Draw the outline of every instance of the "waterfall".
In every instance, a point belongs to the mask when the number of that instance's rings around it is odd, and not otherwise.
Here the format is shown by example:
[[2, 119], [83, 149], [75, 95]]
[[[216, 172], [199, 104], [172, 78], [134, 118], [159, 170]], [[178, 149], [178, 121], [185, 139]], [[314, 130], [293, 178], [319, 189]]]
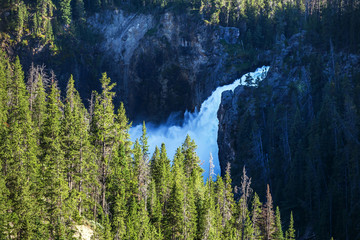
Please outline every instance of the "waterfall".
[[[208, 176], [210, 152], [212, 154], [215, 167], [214, 170], [215, 175], [220, 174], [220, 169], [218, 157], [218, 147], [217, 142], [218, 126], [219, 122], [217, 116], [217, 112], [221, 102], [221, 93], [228, 90], [233, 90], [238, 86], [245, 83], [245, 78], [249, 75], [255, 80], [263, 80], [267, 73], [269, 68], [268, 66], [263, 66], [255, 71], [244, 75], [239, 79], [236, 80], [231, 84], [219, 87], [203, 102], [200, 108], [200, 111], [191, 112], [185, 111], [184, 118], [182, 125], [174, 125], [169, 121], [165, 124], [156, 126], [151, 124], [146, 123], [149, 148], [151, 156], [156, 146], [160, 147], [162, 143], [165, 143], [169, 158], [172, 159], [175, 153], [177, 148], [181, 146], [185, 139], [187, 134], [193, 139], [198, 147], [196, 151], [201, 161], [202, 166], [205, 171], [204, 177]], [[133, 141], [141, 136], [142, 130], [142, 124], [130, 128], [130, 135]], [[253, 82], [251, 85], [256, 86]]]

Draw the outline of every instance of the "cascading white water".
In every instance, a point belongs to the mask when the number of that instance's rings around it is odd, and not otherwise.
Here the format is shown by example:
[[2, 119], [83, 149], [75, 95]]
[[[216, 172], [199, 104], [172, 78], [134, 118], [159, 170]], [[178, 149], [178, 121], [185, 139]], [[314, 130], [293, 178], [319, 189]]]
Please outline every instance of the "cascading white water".
[[[215, 167], [214, 170], [215, 175], [220, 174], [220, 170], [218, 158], [218, 147], [217, 142], [218, 126], [219, 122], [217, 116], [217, 112], [221, 102], [221, 93], [227, 90], [233, 90], [238, 86], [245, 83], [246, 76], [249, 75], [254, 79], [262, 80], [267, 74], [269, 67], [267, 66], [263, 66], [255, 71], [244, 75], [241, 78], [236, 80], [231, 84], [219, 87], [215, 90], [209, 98], [202, 103], [200, 110], [193, 113], [185, 112], [183, 124], [180, 126], [169, 123], [158, 126], [154, 126], [146, 124], [147, 129], [148, 143], [150, 146], [150, 151], [153, 152], [156, 146], [160, 147], [162, 143], [165, 143], [168, 155], [172, 160], [177, 148], [181, 146], [184, 141], [187, 134], [194, 140], [198, 147], [196, 151], [202, 163], [202, 166], [205, 170], [204, 178], [208, 176], [210, 153], [212, 154]], [[142, 124], [130, 128], [130, 135], [133, 141], [134, 140], [141, 137], [142, 131]]]

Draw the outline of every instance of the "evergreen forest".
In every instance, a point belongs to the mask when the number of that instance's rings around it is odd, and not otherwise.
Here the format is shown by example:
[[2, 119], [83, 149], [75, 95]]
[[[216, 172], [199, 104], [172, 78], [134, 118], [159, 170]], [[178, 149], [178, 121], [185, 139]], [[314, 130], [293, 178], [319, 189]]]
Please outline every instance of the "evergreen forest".
[[[55, 76], [47, 73], [41, 66], [33, 66], [26, 81], [19, 58], [12, 62], [1, 52], [0, 73], [1, 98], [0, 111], [1, 123], [0, 127], [1, 145], [0, 157], [1, 161], [0, 202], [0, 239], [72, 239], [80, 235], [78, 228], [85, 227], [95, 239], [295, 239], [294, 223], [292, 213], [288, 224], [281, 221], [279, 208], [274, 207], [269, 186], [267, 186], [265, 203], [261, 203], [259, 197], [251, 188], [251, 179], [243, 168], [241, 185], [237, 188], [234, 195], [229, 164], [224, 177], [210, 175], [204, 184], [200, 162], [197, 155], [195, 142], [188, 136], [177, 150], [172, 163], [167, 155], [165, 144], [155, 148], [154, 152], [151, 156], [144, 122], [141, 138], [132, 143], [128, 131], [131, 124], [127, 118], [123, 104], [115, 112], [113, 102], [114, 94], [112, 90], [115, 86], [104, 72], [100, 80], [102, 88], [100, 94], [94, 91], [89, 110], [85, 108], [77, 91], [72, 76], [68, 82], [65, 97], [61, 97]], [[210, 165], [210, 174], [214, 168]]]
[[179, 12], [188, 12], [196, 14], [209, 24], [239, 28], [246, 33], [240, 36], [243, 48], [254, 50], [259, 49], [270, 49], [282, 35], [289, 37], [303, 30], [307, 30], [307, 39], [316, 46], [325, 49], [330, 48], [329, 39], [331, 39], [336, 49], [359, 53], [360, 34], [358, 30], [360, 23], [360, 4], [358, 0], [347, 1], [343, 0], [238, 0], [110, 0], [1, 0], [0, 5], [0, 15], [2, 19], [0, 23], [1, 39], [7, 45], [19, 44], [26, 47], [32, 40], [42, 46], [48, 46], [54, 54], [64, 51], [68, 54], [80, 47], [79, 41], [94, 41], [94, 37], [87, 29], [86, 18], [94, 13], [102, 10], [122, 8], [134, 12], [160, 12], [164, 9], [171, 8]]
[[[360, 0], [0, 0], [0, 239], [113, 239], [277, 239], [281, 240], [300, 239], [342, 239], [349, 240], [360, 240]], [[100, 66], [105, 62], [98, 47], [105, 37], [90, 27], [89, 19], [102, 15], [115, 16], [121, 10], [129, 16], [151, 15], [156, 23], [143, 36], [148, 40], [138, 48], [151, 48], [155, 38], [161, 36], [159, 47], [168, 50], [148, 60], [142, 52], [135, 52], [142, 68], [136, 70], [155, 79], [168, 80], [167, 91], [176, 97], [162, 104], [177, 107], [189, 98], [200, 99], [210, 81], [200, 82], [200, 77], [209, 76], [201, 72], [197, 75], [171, 62], [160, 74], [152, 69], [158, 59], [166, 61], [173, 55], [177, 57], [202, 41], [191, 39], [188, 33], [180, 33], [189, 45], [172, 48], [173, 43], [158, 33], [165, 28], [157, 25], [166, 13], [188, 17], [184, 25], [220, 35], [221, 29], [239, 31], [234, 41], [219, 40], [221, 46], [212, 52], [192, 55], [225, 55], [221, 62], [209, 65], [209, 72], [221, 65], [234, 74], [224, 75], [238, 77], [262, 65], [270, 65], [269, 76], [257, 86], [252, 79], [247, 79], [248, 84], [228, 101], [235, 106], [228, 111], [235, 114], [228, 122], [229, 138], [218, 141], [221, 176], [213, 175], [213, 165], [204, 170], [201, 163], [213, 159], [198, 159], [196, 143], [187, 135], [171, 160], [166, 150], [166, 142], [150, 150], [146, 125], [143, 120], [142, 137], [132, 142], [129, 131], [132, 126], [132, 114], [138, 110], [129, 108], [126, 97], [119, 93], [119, 88], [148, 88], [139, 93], [160, 92], [155, 84], [132, 81], [127, 85]], [[194, 86], [188, 82], [192, 73], [199, 81], [194, 89], [200, 96], [190, 96], [186, 89]], [[161, 103], [160, 99], [150, 95], [143, 98], [149, 106]], [[220, 86], [227, 81], [215, 79], [212, 87]], [[184, 95], [180, 97], [173, 93], [172, 88]], [[210, 173], [207, 179], [202, 176], [205, 171]], [[82, 69], [87, 74], [80, 75], [78, 69]], [[194, 57], [190, 54], [181, 60]]]

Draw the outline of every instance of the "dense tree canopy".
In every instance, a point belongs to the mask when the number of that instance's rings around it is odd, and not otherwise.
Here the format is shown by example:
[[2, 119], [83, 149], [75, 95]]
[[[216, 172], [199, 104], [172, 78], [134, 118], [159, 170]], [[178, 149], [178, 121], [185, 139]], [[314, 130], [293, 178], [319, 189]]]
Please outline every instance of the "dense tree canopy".
[[[210, 24], [234, 27], [241, 29], [239, 49], [240, 55], [245, 49], [248, 54], [257, 49], [269, 49], [282, 37], [289, 37], [303, 30], [307, 30], [307, 39], [313, 43], [326, 49], [330, 48], [330, 39], [336, 48], [348, 51], [359, 52], [360, 33], [359, 29], [360, 23], [360, 5], [358, 0], [351, 1], [339, 0], [328, 0], [324, 1], [316, 0], [281, 1], [277, 0], [185, 0], [129, 0], [125, 1], [113, 0], [39, 0], [35, 1], [23, 0], [8, 0], [0, 2], [0, 19], [0, 31], [6, 33], [0, 39], [7, 42], [10, 33], [16, 36], [16, 42], [27, 45], [29, 40], [35, 39], [43, 45], [48, 44], [55, 54], [63, 44], [69, 45], [69, 41], [63, 39], [66, 34], [70, 38], [74, 35], [87, 33], [84, 30], [86, 17], [96, 12], [108, 9], [125, 8], [135, 12], [157, 10], [164, 8], [178, 9], [181, 11], [194, 12], [200, 15], [203, 20]], [[86, 35], [78, 38], [90, 37]]]
[[[320, 73], [327, 67], [319, 56], [314, 54], [306, 59], [311, 76], [306, 83], [291, 83], [286, 97], [288, 103], [277, 101], [271, 86], [263, 86], [253, 91], [255, 118], [245, 110], [249, 104], [245, 101], [239, 105], [241, 114], [236, 139], [238, 158], [252, 170], [254, 189], [265, 189], [266, 184], [271, 184], [266, 193], [266, 204], [262, 205], [257, 194], [250, 191], [250, 180], [243, 175], [240, 194], [234, 194], [229, 165], [225, 176], [210, 179], [204, 184], [194, 141], [188, 135], [172, 161], [167, 156], [165, 143], [153, 153], [149, 152], [145, 122], [142, 137], [132, 144], [128, 131], [131, 125], [126, 116], [123, 103], [115, 112], [113, 85], [105, 73], [101, 76], [101, 92], [94, 92], [90, 107], [86, 109], [75, 87], [75, 79], [71, 76], [63, 98], [54, 75], [48, 73], [43, 66], [32, 66], [26, 80], [19, 58], [7, 59], [10, 54], [0, 51], [0, 172], [0, 238], [31, 239], [36, 238], [56, 238], [72, 236], [76, 224], [90, 224], [99, 238], [112, 239], [180, 238], [197, 239], [261, 239], [295, 239], [294, 219], [302, 218], [303, 222], [316, 221], [315, 231], [321, 237], [339, 236], [347, 239], [357, 233], [360, 208], [358, 204], [360, 191], [359, 176], [359, 74], [355, 72], [349, 77], [340, 77], [340, 67], [333, 62], [329, 79]], [[303, 44], [309, 43], [320, 51], [360, 53], [360, 2], [340, 0], [303, 0], [291, 1], [269, 0], [38, 0], [2, 0], [0, 4], [0, 44], [10, 52], [14, 49], [21, 54], [26, 47], [33, 44], [32, 54], [46, 46], [50, 49], [51, 56], [72, 52], [83, 42], [78, 40], [95, 41], [87, 30], [86, 18], [99, 11], [121, 8], [137, 12], [162, 11], [166, 9], [194, 14], [208, 25], [236, 27], [241, 31], [237, 43], [231, 46], [223, 42], [223, 46], [231, 57], [253, 62], [259, 51], [278, 48], [295, 34], [305, 30]], [[280, 211], [274, 211], [270, 189], [276, 189], [274, 198], [286, 213], [301, 211], [301, 216], [285, 216], [289, 223], [289, 230], [281, 229]], [[273, 166], [268, 172], [254, 171], [256, 160], [263, 160], [265, 153]], [[260, 143], [263, 152], [257, 151]], [[247, 79], [248, 86], [253, 84]]]
[[[167, 155], [165, 144], [156, 149], [150, 159], [145, 123], [140, 141], [131, 142], [128, 131], [130, 126], [122, 103], [116, 115], [113, 105], [113, 96], [111, 80], [104, 73], [101, 79], [102, 89], [101, 93], [95, 93], [90, 112], [83, 107], [73, 76], [69, 79], [65, 98], [62, 100], [55, 78], [48, 79], [43, 68], [33, 67], [26, 86], [21, 65], [18, 57], [13, 64], [5, 56], [0, 63], [1, 96], [0, 161], [1, 176], [0, 185], [0, 235], [2, 239], [68, 239], [75, 235], [75, 225], [90, 225], [98, 239], [226, 239], [257, 236], [283, 237], [279, 209], [275, 219], [267, 214], [260, 215], [261, 204], [256, 194], [252, 195], [250, 184], [244, 167], [246, 191], [242, 191], [238, 207], [234, 198], [229, 169], [224, 179], [218, 176], [215, 182], [211, 175], [204, 184], [199, 158], [196, 153], [196, 144], [188, 135], [183, 144], [178, 148], [172, 163]], [[267, 200], [263, 212], [272, 211], [271, 193], [268, 187]], [[293, 221], [287, 235], [293, 236]], [[271, 227], [273, 235], [268, 235], [268, 227]]]

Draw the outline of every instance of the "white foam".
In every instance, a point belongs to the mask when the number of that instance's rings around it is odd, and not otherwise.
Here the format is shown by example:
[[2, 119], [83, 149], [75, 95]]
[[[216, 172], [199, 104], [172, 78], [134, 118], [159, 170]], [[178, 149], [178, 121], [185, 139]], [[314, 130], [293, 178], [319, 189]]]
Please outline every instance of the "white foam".
[[[156, 146], [160, 147], [163, 141], [166, 145], [168, 156], [172, 159], [178, 147], [181, 146], [184, 141], [187, 134], [194, 140], [198, 147], [196, 151], [202, 163], [202, 166], [205, 171], [204, 177], [208, 176], [210, 153], [212, 153], [213, 158], [213, 162], [215, 166], [214, 171], [215, 175], [220, 174], [220, 169], [218, 157], [218, 147], [217, 143], [218, 125], [217, 111], [218, 111], [221, 101], [221, 93], [227, 90], [233, 90], [238, 86], [245, 83], [246, 76], [249, 74], [252, 78], [261, 80], [265, 77], [269, 67], [267, 66], [263, 66], [255, 71], [244, 75], [239, 79], [236, 80], [231, 84], [219, 87], [213, 92], [209, 98], [202, 103], [200, 110], [193, 113], [186, 111], [184, 115], [184, 120], [182, 125], [173, 125], [169, 123], [157, 126], [150, 124], [146, 124], [147, 130], [148, 142], [150, 146], [151, 156]], [[132, 141], [140, 137], [142, 133], [142, 124], [130, 128], [130, 134]]]

